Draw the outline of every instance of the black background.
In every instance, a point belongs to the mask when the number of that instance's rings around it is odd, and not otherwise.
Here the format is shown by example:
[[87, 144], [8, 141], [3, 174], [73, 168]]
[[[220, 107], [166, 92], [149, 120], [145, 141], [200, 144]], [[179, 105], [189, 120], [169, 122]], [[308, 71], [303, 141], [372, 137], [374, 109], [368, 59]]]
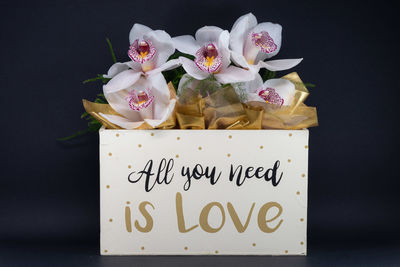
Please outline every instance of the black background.
[[[135, 262], [147, 265], [189, 263], [193, 265], [216, 264], [310, 264], [393, 264], [398, 260], [400, 235], [399, 159], [398, 78], [398, 11], [391, 2], [379, 1], [259, 1], [175, 1], [110, 1], [50, 1], [1, 1], [0, 8], [0, 116], [1, 120], [0, 237], [1, 244], [0, 265], [9, 266], [19, 263], [24, 266], [65, 264], [71, 266], [95, 264], [128, 265]], [[131, 258], [98, 257], [99, 205], [98, 135], [94, 134], [65, 143], [55, 140], [86, 127], [85, 121], [78, 119], [83, 110], [80, 100], [84, 98], [91, 99], [101, 91], [101, 83], [82, 84], [83, 80], [105, 72], [112, 63], [105, 39], [109, 36], [120, 61], [127, 61], [128, 37], [130, 29], [136, 21], [155, 29], [164, 29], [172, 36], [192, 34], [203, 25], [215, 25], [229, 30], [236, 19], [247, 12], [254, 12], [259, 22], [270, 21], [283, 25], [283, 46], [276, 59], [304, 57], [304, 61], [293, 70], [298, 72], [304, 81], [316, 84], [307, 101], [308, 105], [317, 106], [320, 126], [310, 130], [309, 179], [309, 256], [305, 258], [238, 257], [202, 258], [187, 257]]]

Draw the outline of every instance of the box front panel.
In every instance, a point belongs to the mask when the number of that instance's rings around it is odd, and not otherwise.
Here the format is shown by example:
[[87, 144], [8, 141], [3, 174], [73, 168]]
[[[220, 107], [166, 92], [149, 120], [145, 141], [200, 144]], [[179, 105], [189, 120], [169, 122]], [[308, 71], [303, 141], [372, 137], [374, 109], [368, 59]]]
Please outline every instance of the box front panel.
[[203, 254], [306, 255], [307, 199], [308, 130], [156, 130], [152, 131], [100, 130], [101, 214], [101, 254], [106, 255], [161, 254]]

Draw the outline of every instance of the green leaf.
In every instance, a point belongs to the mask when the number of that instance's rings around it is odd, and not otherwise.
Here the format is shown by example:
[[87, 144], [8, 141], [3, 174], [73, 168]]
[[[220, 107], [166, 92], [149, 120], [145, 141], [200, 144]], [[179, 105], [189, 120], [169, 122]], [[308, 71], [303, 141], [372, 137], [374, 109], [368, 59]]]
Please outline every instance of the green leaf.
[[79, 136], [81, 136], [89, 132], [89, 129], [84, 129], [86, 130], [82, 130], [75, 133], [69, 136], [61, 138], [57, 138], [58, 141], [65, 141], [75, 138]]
[[180, 80], [185, 73], [183, 67], [178, 67], [178, 68], [163, 72], [164, 78], [166, 79], [167, 83], [172, 82], [173, 85], [175, 89], [177, 89], [179, 84]]
[[97, 77], [91, 78], [83, 81], [83, 84], [85, 84], [89, 82], [93, 82], [98, 80], [102, 80], [103, 78], [103, 76], [99, 76], [99, 74]]
[[195, 57], [193, 55], [187, 54], [177, 51], [175, 53], [170, 56], [168, 60], [176, 59], [182, 56], [188, 58], [192, 60], [194, 60]]
[[276, 74], [276, 72], [267, 70], [268, 69], [264, 69], [263, 73], [262, 74], [262, 79], [264, 83], [267, 80], [275, 78]]
[[305, 87], [310, 87], [311, 88], [316, 87], [316, 85], [311, 83], [303, 83]]
[[88, 114], [86, 111], [79, 117], [82, 119], [83, 119], [88, 116], [89, 116], [89, 112]]
[[107, 83], [110, 79], [111, 78], [104, 78], [102, 74], [98, 74], [97, 77], [91, 78], [84, 81], [83, 80], [83, 84], [85, 84], [89, 82], [92, 82], [100, 80], [104, 83], [103, 84]]
[[110, 38], [106, 38], [107, 43], [109, 47], [110, 52], [114, 63], [117, 63], [117, 61], [112, 45], [109, 39]]

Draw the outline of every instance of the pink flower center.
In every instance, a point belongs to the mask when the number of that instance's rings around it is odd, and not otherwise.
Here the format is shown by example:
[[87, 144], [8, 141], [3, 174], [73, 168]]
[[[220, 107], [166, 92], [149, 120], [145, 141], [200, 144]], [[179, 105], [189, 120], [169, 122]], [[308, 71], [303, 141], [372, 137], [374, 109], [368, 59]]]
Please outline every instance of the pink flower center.
[[154, 98], [154, 96], [150, 94], [150, 89], [146, 89], [137, 92], [136, 90], [132, 90], [129, 94], [129, 95], [126, 99], [128, 102], [130, 108], [135, 111], [139, 111], [146, 108], [153, 102]]
[[202, 47], [196, 52], [196, 56], [194, 61], [197, 66], [203, 71], [211, 73], [214, 73], [218, 71], [221, 66], [222, 62], [222, 56], [219, 54], [217, 49], [215, 45], [211, 43], [208, 44]]
[[253, 44], [261, 49], [261, 51], [268, 54], [274, 52], [277, 48], [277, 46], [272, 38], [266, 31], [263, 31], [259, 33], [252, 33], [251, 35], [251, 39]]
[[156, 50], [154, 46], [152, 44], [150, 40], [143, 40], [139, 41], [139, 39], [136, 39], [131, 45], [128, 51], [128, 55], [134, 62], [138, 62], [142, 64], [147, 61], [151, 60], [154, 56], [156, 54]]
[[267, 103], [270, 104], [274, 104], [280, 106], [282, 106], [284, 102], [284, 101], [275, 90], [274, 88], [269, 88], [269, 87], [265, 89], [261, 88], [257, 90], [258, 95]]

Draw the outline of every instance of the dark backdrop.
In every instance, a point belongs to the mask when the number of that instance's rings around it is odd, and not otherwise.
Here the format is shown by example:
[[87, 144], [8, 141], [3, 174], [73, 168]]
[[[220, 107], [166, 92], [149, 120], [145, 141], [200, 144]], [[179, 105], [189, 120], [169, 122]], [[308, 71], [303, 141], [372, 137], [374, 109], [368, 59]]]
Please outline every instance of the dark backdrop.
[[400, 240], [399, 221], [399, 181], [398, 72], [398, 12], [390, 2], [378, 1], [336, 1], [328, 3], [323, 1], [197, 1], [106, 1], [102, 0], [74, 1], [49, 1], [0, 1], [0, 73], [1, 77], [0, 94], [1, 120], [0, 239], [9, 244], [19, 242], [83, 242], [97, 245], [99, 232], [99, 202], [98, 135], [94, 134], [65, 143], [55, 140], [87, 127], [79, 117], [83, 110], [80, 100], [84, 98], [91, 99], [101, 91], [101, 83], [82, 84], [83, 80], [105, 72], [113, 64], [104, 38], [110, 38], [120, 61], [127, 61], [128, 37], [131, 26], [136, 22], [147, 25], [154, 29], [164, 29], [172, 36], [192, 34], [202, 25], [215, 25], [229, 30], [236, 19], [247, 12], [253, 12], [260, 22], [271, 21], [283, 25], [283, 46], [276, 59], [304, 57], [304, 61], [293, 70], [298, 72], [304, 81], [314, 83], [307, 104], [318, 108], [320, 127], [310, 129], [309, 184], [309, 246], [336, 244], [389, 244]]

